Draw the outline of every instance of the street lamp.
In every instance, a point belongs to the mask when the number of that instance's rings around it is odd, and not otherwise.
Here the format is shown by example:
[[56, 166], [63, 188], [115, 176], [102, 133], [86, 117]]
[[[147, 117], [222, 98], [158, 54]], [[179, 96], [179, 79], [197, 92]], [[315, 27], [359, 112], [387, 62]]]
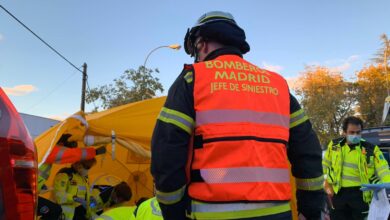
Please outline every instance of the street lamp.
[[176, 50], [179, 50], [181, 47], [181, 45], [177, 44], [174, 44], [170, 45], [160, 46], [150, 51], [145, 60], [143, 65], [145, 69], [146, 67], [146, 63], [150, 55], [155, 51], [161, 48], [165, 48], [164, 47]]

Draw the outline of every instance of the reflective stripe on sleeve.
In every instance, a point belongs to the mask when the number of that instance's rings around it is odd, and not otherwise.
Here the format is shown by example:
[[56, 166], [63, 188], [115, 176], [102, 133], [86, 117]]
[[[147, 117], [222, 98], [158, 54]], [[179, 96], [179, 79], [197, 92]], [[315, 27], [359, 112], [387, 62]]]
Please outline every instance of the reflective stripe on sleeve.
[[179, 202], [183, 197], [185, 192], [186, 186], [185, 184], [184, 186], [177, 190], [172, 192], [163, 192], [156, 190], [156, 197], [158, 201], [159, 202], [160, 202], [167, 205], [173, 204]]
[[296, 127], [297, 126], [303, 123], [309, 119], [304, 112], [304, 111], [305, 110], [301, 109], [295, 112], [290, 115], [290, 128]]
[[60, 163], [63, 157], [63, 155], [66, 149], [65, 147], [60, 147], [60, 149], [57, 153], [55, 159], [55, 163]]
[[231, 183], [254, 182], [262, 182], [285, 183], [289, 183], [290, 179], [289, 174], [289, 170], [282, 168], [276, 168], [254, 167], [239, 167], [237, 168], [216, 168], [200, 169], [200, 173], [205, 182], [210, 183]]
[[160, 120], [164, 122], [173, 124], [182, 129], [191, 135], [194, 125], [194, 121], [192, 118], [185, 114], [178, 111], [163, 107], [158, 118]]
[[252, 123], [272, 125], [279, 126], [287, 128], [289, 127], [289, 120], [288, 116], [276, 113], [264, 112], [260, 112], [249, 110], [240, 110], [223, 109], [219, 110], [212, 110], [202, 111], [196, 112], [196, 124], [197, 126], [209, 124], [214, 123], [231, 123], [248, 122]]
[[86, 160], [87, 158], [87, 149], [81, 149], [81, 160]]
[[303, 190], [312, 191], [323, 189], [324, 179], [323, 175], [319, 177], [315, 178], [304, 178], [306, 179], [300, 178], [296, 178], [296, 185], [297, 189]]

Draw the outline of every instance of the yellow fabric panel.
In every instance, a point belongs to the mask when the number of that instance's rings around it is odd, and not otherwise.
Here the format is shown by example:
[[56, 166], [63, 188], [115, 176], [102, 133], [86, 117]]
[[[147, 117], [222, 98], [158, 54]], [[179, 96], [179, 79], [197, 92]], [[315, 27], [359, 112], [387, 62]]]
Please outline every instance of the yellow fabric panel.
[[34, 141], [37, 147], [38, 161], [40, 166], [44, 161], [42, 161], [46, 158], [60, 138], [63, 133], [69, 133], [73, 135], [68, 140], [77, 141], [82, 141], [86, 132], [87, 128], [81, 121], [86, 119], [83, 112], [79, 111], [73, 115], [49, 129], [37, 137]]

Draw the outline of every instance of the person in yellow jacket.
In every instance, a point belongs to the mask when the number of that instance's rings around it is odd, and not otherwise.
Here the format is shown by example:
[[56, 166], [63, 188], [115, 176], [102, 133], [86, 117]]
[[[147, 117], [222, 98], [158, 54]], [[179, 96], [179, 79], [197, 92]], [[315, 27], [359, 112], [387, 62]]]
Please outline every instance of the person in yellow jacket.
[[160, 207], [156, 197], [153, 197], [141, 203], [137, 208], [135, 212], [136, 218], [136, 220], [163, 220], [163, 219]]
[[57, 203], [61, 205], [63, 214], [65, 220], [80, 219], [86, 219], [85, 216], [75, 216], [75, 208], [81, 205], [85, 206], [89, 206], [89, 204], [82, 204], [89, 200], [89, 196], [88, 192], [89, 188], [87, 177], [89, 169], [96, 164], [96, 160], [94, 157], [93, 159], [85, 160], [77, 162], [72, 164], [70, 168], [64, 168], [59, 171], [56, 175], [54, 181], [54, 196]]
[[343, 132], [343, 137], [338, 139], [332, 140], [329, 144], [323, 160], [323, 169], [326, 176], [325, 189], [327, 193], [331, 198], [332, 203], [331, 216], [331, 220], [346, 219], [363, 219], [368, 216], [369, 203], [372, 198], [372, 192], [368, 191], [364, 192], [360, 191], [361, 185], [376, 182], [386, 183], [390, 182], [390, 173], [388, 164], [378, 146], [372, 144], [361, 138], [361, 132], [363, 128], [363, 122], [359, 117], [350, 116], [345, 119], [342, 126]]
[[[91, 159], [100, 154], [104, 154], [106, 150], [105, 146], [100, 147], [95, 149], [94, 147], [86, 147], [82, 148], [77, 146], [77, 142], [73, 141], [71, 142], [67, 140], [71, 137], [71, 134], [63, 134], [46, 159], [45, 163], [42, 164], [39, 168], [38, 183], [38, 187], [37, 189], [40, 194], [47, 192], [48, 188], [45, 184], [50, 176], [51, 171], [53, 164], [57, 164], [74, 163], [81, 160]], [[62, 211], [60, 206], [45, 198], [39, 195], [38, 200], [38, 214], [42, 220], [47, 219], [58, 219]]]

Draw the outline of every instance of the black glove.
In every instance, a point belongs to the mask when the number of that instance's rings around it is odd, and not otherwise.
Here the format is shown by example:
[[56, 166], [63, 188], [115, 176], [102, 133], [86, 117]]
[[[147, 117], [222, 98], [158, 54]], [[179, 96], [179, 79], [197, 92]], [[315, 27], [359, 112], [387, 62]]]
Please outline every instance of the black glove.
[[101, 147], [95, 149], [96, 153], [96, 155], [105, 154], [106, 152], [106, 147], [105, 146], [101, 146]]

